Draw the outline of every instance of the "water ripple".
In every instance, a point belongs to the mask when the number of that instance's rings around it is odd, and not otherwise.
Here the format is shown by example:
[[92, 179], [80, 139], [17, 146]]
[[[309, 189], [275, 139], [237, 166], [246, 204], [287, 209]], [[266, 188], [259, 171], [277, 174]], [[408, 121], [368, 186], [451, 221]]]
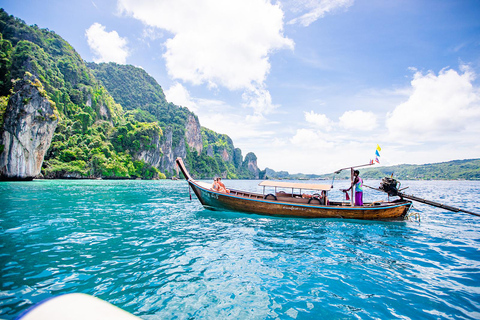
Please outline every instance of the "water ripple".
[[[196, 200], [190, 201], [185, 181], [35, 181], [30, 183], [0, 183], [0, 228], [0, 317], [9, 319], [41, 300], [64, 293], [81, 292], [95, 295], [145, 319], [189, 319], [193, 318], [250, 319], [384, 318], [423, 319], [451, 318], [480, 319], [480, 222], [478, 218], [459, 213], [450, 213], [422, 205], [416, 205], [421, 219], [402, 222], [375, 222], [279, 218], [204, 210]], [[446, 193], [452, 205], [475, 211], [480, 186], [479, 182], [411, 182], [411, 194], [439, 200]], [[254, 190], [259, 189], [253, 181], [227, 181], [233, 187]]]

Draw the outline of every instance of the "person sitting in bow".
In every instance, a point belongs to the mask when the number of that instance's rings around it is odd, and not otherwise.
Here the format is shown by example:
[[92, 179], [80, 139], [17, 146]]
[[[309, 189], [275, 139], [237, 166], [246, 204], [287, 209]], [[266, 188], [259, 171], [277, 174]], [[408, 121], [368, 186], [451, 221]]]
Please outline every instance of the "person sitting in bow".
[[217, 191], [219, 191], [220, 187], [220, 185], [218, 183], [218, 179], [219, 178], [215, 177], [212, 185], [212, 190]]
[[230, 193], [230, 190], [226, 188], [222, 181], [220, 177], [218, 177], [217, 180], [217, 182], [219, 186], [219, 191], [222, 192], [226, 193]]

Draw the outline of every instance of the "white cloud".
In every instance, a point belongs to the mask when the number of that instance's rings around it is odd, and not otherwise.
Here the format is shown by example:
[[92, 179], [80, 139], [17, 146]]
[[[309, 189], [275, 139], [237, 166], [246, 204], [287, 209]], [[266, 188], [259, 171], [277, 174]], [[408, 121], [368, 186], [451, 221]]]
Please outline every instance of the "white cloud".
[[156, 28], [148, 26], [146, 26], [143, 30], [142, 39], [144, 39], [148, 43], [148, 41], [152, 41], [163, 38], [164, 36], [163, 32], [160, 31]]
[[340, 126], [346, 129], [357, 131], [371, 131], [377, 127], [377, 119], [374, 113], [370, 112], [366, 112], [361, 110], [357, 110], [353, 111], [347, 111], [339, 118], [339, 122]]
[[85, 34], [87, 38], [88, 45], [95, 55], [94, 61], [98, 63], [101, 62], [115, 62], [121, 64], [126, 64], [126, 59], [129, 55], [129, 51], [127, 47], [127, 39], [120, 37], [116, 31], [107, 32], [104, 26], [98, 23], [94, 23], [87, 29]]
[[331, 131], [333, 123], [325, 114], [318, 114], [313, 111], [309, 111], [311, 112], [304, 112], [305, 118], [306, 121], [317, 128], [319, 130]]
[[142, 0], [118, 0], [118, 6], [121, 12], [128, 14], [141, 21], [148, 26], [159, 28], [170, 32], [173, 36], [165, 42], [165, 54], [166, 66], [170, 76], [196, 85], [206, 84], [210, 87], [222, 86], [232, 90], [246, 90], [245, 103], [254, 109], [255, 113], [262, 114], [268, 113], [275, 109], [264, 83], [270, 69], [269, 55], [276, 50], [293, 48], [293, 41], [283, 35], [283, 12], [279, 5], [273, 5], [267, 0], [198, 0], [194, 5], [188, 0], [164, 1]]
[[318, 135], [318, 131], [309, 129], [298, 129], [295, 135], [292, 137], [291, 141], [293, 144], [302, 145], [309, 144], [312, 142], [310, 141], [315, 141], [320, 139], [320, 136]]
[[326, 14], [341, 8], [347, 8], [353, 5], [354, 0], [292, 0], [290, 1], [283, 1], [284, 6], [290, 10], [295, 13], [304, 12], [302, 15], [289, 21], [288, 24], [294, 24], [298, 23], [306, 27], [320, 18], [321, 18]]
[[272, 99], [269, 91], [262, 87], [264, 86], [260, 86], [258, 87], [254, 87], [246, 90], [242, 96], [243, 100], [245, 101], [244, 106], [246, 107], [253, 108], [254, 112], [254, 117], [262, 119], [264, 114], [268, 114], [272, 112], [277, 106], [272, 103]]
[[181, 84], [177, 82], [176, 83], [169, 88], [169, 89], [164, 91], [167, 101], [171, 102], [177, 105], [186, 107], [190, 109], [190, 111], [195, 112], [197, 111], [198, 107], [196, 103], [186, 88]]
[[[285, 145], [281, 147], [265, 144], [258, 147], [252, 144], [250, 148], [257, 155], [259, 167], [267, 166], [276, 170], [287, 170], [291, 172], [328, 173], [343, 167], [366, 163], [375, 157], [375, 150], [377, 143], [382, 146], [380, 165], [385, 166], [404, 163], [416, 164], [440, 162], [468, 158], [478, 158], [480, 153], [480, 89], [475, 81], [476, 76], [469, 68], [462, 66], [459, 71], [445, 69], [436, 74], [432, 72], [422, 73], [412, 69], [415, 73], [410, 87], [392, 90], [370, 90], [362, 92], [363, 106], [376, 105], [377, 112], [358, 110], [347, 111], [336, 119], [314, 111], [304, 112], [305, 122], [301, 125], [293, 125], [291, 131], [281, 133], [290, 138], [284, 138]], [[386, 118], [385, 123], [378, 120]], [[331, 130], [322, 129], [326, 127]]]
[[472, 130], [476, 131], [480, 126], [480, 90], [472, 85], [476, 75], [466, 67], [462, 67], [463, 74], [451, 69], [441, 70], [437, 76], [432, 71], [425, 74], [416, 71], [411, 84], [413, 90], [408, 100], [396, 107], [394, 111], [388, 114], [386, 124], [392, 138], [404, 137], [418, 142], [435, 141], [447, 141], [460, 140], [459, 133], [463, 132], [468, 134]]
[[319, 148], [321, 149], [326, 148], [330, 148], [334, 146], [334, 142], [328, 141], [328, 136], [321, 132], [321, 131], [309, 129], [298, 129], [295, 135], [290, 140], [292, 144], [298, 147], [305, 147], [312, 151]]

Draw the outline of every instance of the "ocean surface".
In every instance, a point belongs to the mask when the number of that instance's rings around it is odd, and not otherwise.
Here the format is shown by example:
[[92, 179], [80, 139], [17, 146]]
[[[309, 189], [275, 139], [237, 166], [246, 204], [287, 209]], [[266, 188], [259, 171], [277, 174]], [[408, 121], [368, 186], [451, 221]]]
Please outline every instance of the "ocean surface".
[[[480, 218], [464, 213], [455, 213], [416, 203], [409, 221], [385, 222], [332, 219], [280, 218], [204, 209], [192, 193], [192, 201], [186, 181], [37, 180], [32, 182], [0, 182], [0, 319], [13, 319], [23, 311], [42, 300], [66, 293], [81, 292], [96, 296], [144, 319], [469, 319], [480, 319]], [[410, 187], [404, 192], [480, 213], [480, 182], [456, 181], [407, 181], [402, 184]], [[262, 191], [255, 181], [225, 180], [227, 187]], [[347, 181], [336, 181], [334, 191], [329, 194], [332, 199], [342, 199], [339, 189], [347, 187]], [[386, 199], [385, 195], [366, 188], [364, 200]], [[365, 181], [369, 185], [378, 187], [379, 181]]]

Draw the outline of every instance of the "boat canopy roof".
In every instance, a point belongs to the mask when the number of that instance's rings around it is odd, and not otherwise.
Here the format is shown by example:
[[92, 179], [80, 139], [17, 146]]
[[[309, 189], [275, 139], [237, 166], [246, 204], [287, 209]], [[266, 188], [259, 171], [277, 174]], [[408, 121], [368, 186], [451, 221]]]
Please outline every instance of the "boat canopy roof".
[[330, 191], [332, 187], [331, 185], [323, 184], [314, 184], [300, 183], [286, 182], [274, 180], [266, 180], [259, 183], [259, 186], [270, 187], [293, 188], [294, 189], [317, 190], [326, 191]]

